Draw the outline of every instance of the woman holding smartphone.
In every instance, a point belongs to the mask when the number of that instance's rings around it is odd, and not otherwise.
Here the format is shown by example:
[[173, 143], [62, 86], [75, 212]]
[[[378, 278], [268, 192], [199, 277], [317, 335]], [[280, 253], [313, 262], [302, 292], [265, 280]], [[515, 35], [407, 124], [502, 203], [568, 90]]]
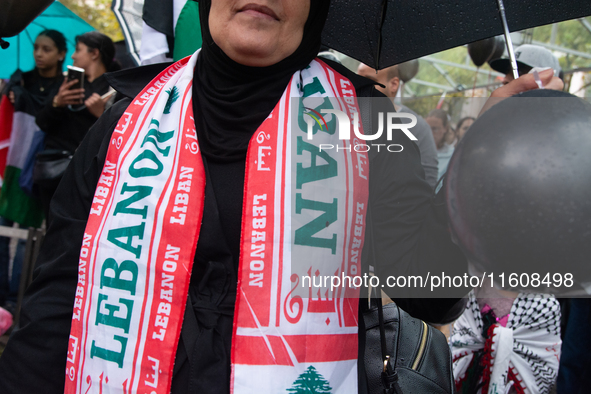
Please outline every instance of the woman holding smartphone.
[[[120, 66], [114, 59], [115, 48], [111, 39], [104, 34], [94, 31], [76, 37], [76, 48], [72, 57], [75, 66], [84, 70], [83, 81], [65, 79], [58, 92], [37, 116], [36, 121], [40, 128], [46, 133], [45, 144], [45, 150], [58, 150], [64, 152], [64, 156], [70, 156], [75, 151], [90, 128], [105, 110], [109, 98], [100, 98], [109, 91], [109, 84], [104, 76], [106, 72], [119, 70]], [[39, 185], [43, 206], [48, 220], [49, 204], [59, 182], [58, 179], [51, 182], [44, 182]], [[81, 84], [83, 88], [75, 88]]]
[[[21, 228], [39, 227], [43, 220], [43, 213], [39, 199], [25, 192], [21, 186], [23, 163], [23, 159], [30, 154], [37, 129], [34, 123], [35, 116], [56, 93], [63, 80], [62, 68], [66, 54], [66, 39], [61, 32], [54, 30], [44, 30], [35, 38], [33, 54], [36, 68], [26, 72], [18, 70], [12, 75], [8, 84], [3, 92], [14, 107], [11, 137], [8, 153], [6, 170], [4, 171], [2, 189], [0, 195], [0, 226], [11, 226], [17, 222]], [[11, 311], [15, 308], [20, 278], [21, 266], [25, 250], [25, 240], [19, 241], [12, 265], [12, 275], [9, 276], [10, 255], [9, 250], [10, 237], [0, 237], [0, 305]]]

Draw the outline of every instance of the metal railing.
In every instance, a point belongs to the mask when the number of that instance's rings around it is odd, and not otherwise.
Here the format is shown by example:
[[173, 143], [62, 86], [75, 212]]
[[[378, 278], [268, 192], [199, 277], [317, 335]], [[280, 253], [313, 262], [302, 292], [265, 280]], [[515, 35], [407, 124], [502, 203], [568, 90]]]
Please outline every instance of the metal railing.
[[34, 268], [45, 233], [45, 229], [35, 228], [23, 229], [4, 226], [0, 226], [0, 236], [2, 236], [26, 240], [25, 251], [22, 264], [21, 275], [17, 298], [17, 302], [13, 317], [13, 327], [17, 327], [20, 319], [20, 312], [24, 295], [27, 288], [31, 282]]

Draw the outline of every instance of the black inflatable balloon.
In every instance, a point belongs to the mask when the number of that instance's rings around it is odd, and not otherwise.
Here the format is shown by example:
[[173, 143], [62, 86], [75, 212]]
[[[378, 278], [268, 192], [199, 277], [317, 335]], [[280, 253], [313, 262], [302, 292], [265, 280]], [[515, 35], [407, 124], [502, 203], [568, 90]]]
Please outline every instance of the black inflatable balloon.
[[[447, 207], [452, 230], [468, 259], [482, 272], [505, 274], [505, 288], [511, 273], [536, 273], [556, 284], [560, 278], [553, 273], [561, 274], [563, 282], [556, 294], [567, 293], [583, 282], [591, 282], [591, 105], [581, 99], [566, 93], [549, 90], [535, 90], [506, 99], [491, 108], [476, 121], [456, 149], [448, 167], [445, 187]], [[532, 285], [531, 278], [523, 276], [518, 287], [541, 291], [545, 284]], [[572, 274], [576, 283], [574, 287], [566, 288], [564, 278], [567, 273]]]
[[402, 81], [406, 83], [416, 76], [419, 70], [419, 63], [418, 59], [415, 59], [402, 63], [398, 65], [399, 76]]
[[495, 48], [495, 36], [490, 38], [474, 42], [468, 44], [468, 52], [473, 62], [477, 67], [481, 66], [489, 60]]
[[487, 63], [495, 59], [500, 58], [501, 58], [505, 50], [505, 45], [506, 47], [505, 41], [503, 38], [499, 37], [495, 37], [495, 42], [494, 47], [489, 59], [487, 59]]

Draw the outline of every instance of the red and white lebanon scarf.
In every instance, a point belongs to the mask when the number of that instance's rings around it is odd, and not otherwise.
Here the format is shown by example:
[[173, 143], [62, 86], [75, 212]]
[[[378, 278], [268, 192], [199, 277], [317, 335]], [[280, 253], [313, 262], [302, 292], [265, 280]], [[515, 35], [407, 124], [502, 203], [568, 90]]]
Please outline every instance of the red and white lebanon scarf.
[[[557, 377], [561, 347], [560, 330], [560, 307], [555, 297], [532, 294], [521, 294], [515, 299], [505, 327], [498, 323], [491, 325], [487, 332], [488, 338], [484, 338], [483, 333], [484, 324], [476, 296], [471, 292], [466, 310], [454, 324], [451, 338], [454, 374], [457, 391], [461, 394], [470, 379], [476, 378], [482, 385], [478, 393], [485, 394], [506, 394], [512, 390], [520, 394], [542, 394], [549, 393]], [[475, 357], [479, 352], [485, 352], [479, 359]]]
[[[366, 223], [368, 154], [350, 149], [355, 140], [339, 140], [333, 115], [318, 116], [321, 107], [338, 109], [353, 118], [358, 106], [351, 82], [317, 59], [305, 69], [295, 73], [276, 107], [253, 135], [247, 152], [238, 287], [234, 321], [231, 388], [233, 393], [268, 393], [300, 390], [311, 385], [319, 392], [350, 393], [357, 391], [357, 323], [358, 289], [348, 286], [313, 292], [301, 287], [307, 274], [314, 278], [358, 274]], [[130, 104], [113, 133], [102, 173], [98, 182], [80, 253], [78, 280], [67, 360], [65, 393], [169, 393], [173, 369], [204, 206], [205, 176], [193, 116], [191, 90], [197, 53], [174, 64], [153, 80]], [[319, 151], [319, 144], [339, 145], [344, 148]], [[307, 139], [308, 129], [313, 130], [313, 139]]]

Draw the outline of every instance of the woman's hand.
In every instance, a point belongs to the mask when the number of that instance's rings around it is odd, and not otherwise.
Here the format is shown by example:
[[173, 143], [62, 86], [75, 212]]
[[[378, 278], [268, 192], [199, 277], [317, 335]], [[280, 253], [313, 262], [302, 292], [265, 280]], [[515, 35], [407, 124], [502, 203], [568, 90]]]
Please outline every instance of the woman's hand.
[[[526, 74], [495, 90], [491, 95], [491, 97], [500, 97], [504, 98], [512, 96], [519, 93], [531, 90], [538, 89], [539, 87], [535, 79], [533, 74]], [[564, 84], [560, 78], [553, 76], [555, 72], [551, 69], [540, 72], [539, 74], [542, 84], [545, 89], [562, 90], [564, 86]]]
[[93, 115], [98, 118], [102, 115], [105, 110], [105, 104], [109, 97], [107, 97], [104, 101], [99, 94], [93, 93], [84, 103], [88, 111]]
[[9, 101], [13, 104], [15, 104], [15, 95], [13, 91], [11, 91], [13, 90], [9, 91], [8, 96]]
[[68, 105], [76, 105], [81, 104], [84, 98], [84, 89], [69, 89], [78, 82], [78, 80], [74, 80], [67, 82], [65, 79], [60, 87], [58, 93], [54, 96], [53, 101], [53, 107], [64, 107]]
[[[526, 74], [495, 90], [487, 101], [480, 113], [479, 116], [491, 107], [504, 99], [519, 93], [540, 88], [539, 87], [533, 74]], [[559, 78], [554, 76], [554, 71], [551, 69], [539, 72], [539, 75], [542, 85], [545, 89], [562, 90], [564, 86], [563, 81]]]

